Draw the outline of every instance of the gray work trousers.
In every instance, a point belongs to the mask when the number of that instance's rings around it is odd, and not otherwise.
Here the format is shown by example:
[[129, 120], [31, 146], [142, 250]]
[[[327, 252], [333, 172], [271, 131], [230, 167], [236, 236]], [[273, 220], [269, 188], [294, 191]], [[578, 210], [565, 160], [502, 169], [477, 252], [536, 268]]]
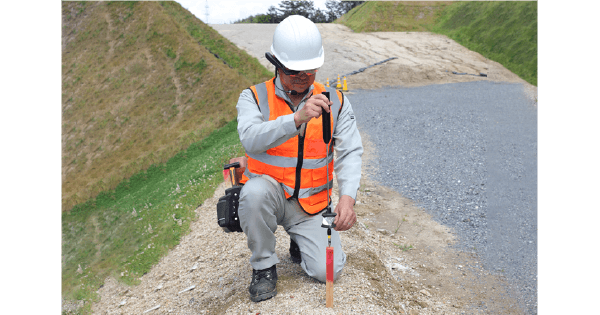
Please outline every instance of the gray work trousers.
[[[247, 237], [248, 246], [252, 253], [250, 263], [255, 270], [266, 269], [279, 262], [275, 250], [276, 240], [275, 233], [277, 225], [281, 225], [294, 241], [298, 244], [302, 259], [301, 266], [308, 275], [322, 282], [326, 282], [326, 248], [328, 244], [327, 229], [321, 227], [323, 219], [321, 214], [310, 216], [302, 210], [296, 200], [286, 200], [283, 188], [271, 176], [263, 175], [248, 180], [241, 190], [239, 201], [239, 212], [240, 224]], [[339, 233], [332, 229], [331, 238], [331, 243], [334, 248], [334, 280], [339, 276], [346, 261], [346, 254], [342, 251]]]

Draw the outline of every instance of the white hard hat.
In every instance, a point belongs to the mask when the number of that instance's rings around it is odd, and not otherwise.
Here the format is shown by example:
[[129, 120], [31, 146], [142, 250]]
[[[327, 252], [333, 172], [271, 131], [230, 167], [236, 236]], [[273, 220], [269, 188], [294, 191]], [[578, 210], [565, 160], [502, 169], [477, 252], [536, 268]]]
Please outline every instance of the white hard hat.
[[324, 64], [324, 50], [322, 44], [321, 35], [318, 29], [314, 23], [305, 17], [298, 15], [291, 15], [278, 24], [273, 35], [273, 42], [271, 46], [271, 51], [282, 64], [289, 69], [299, 71], [319, 68]]

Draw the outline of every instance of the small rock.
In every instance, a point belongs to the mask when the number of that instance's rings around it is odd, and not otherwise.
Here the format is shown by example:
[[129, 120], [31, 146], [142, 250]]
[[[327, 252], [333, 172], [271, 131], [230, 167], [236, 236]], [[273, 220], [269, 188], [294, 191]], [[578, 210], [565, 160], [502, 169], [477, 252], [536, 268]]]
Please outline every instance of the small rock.
[[149, 311], [155, 310], [159, 308], [160, 308], [161, 305], [158, 305], [154, 307], [143, 312], [144, 313], [151, 312]]
[[410, 268], [401, 264], [397, 263], [392, 263], [387, 265], [390, 269], [395, 270], [399, 270], [404, 272], [409, 270]]
[[195, 288], [195, 285], [193, 285], [177, 293], [180, 294], [187, 291], [192, 290]]
[[405, 313], [406, 313], [406, 309], [403, 303], [399, 303], [398, 306], [401, 307], [404, 312]]

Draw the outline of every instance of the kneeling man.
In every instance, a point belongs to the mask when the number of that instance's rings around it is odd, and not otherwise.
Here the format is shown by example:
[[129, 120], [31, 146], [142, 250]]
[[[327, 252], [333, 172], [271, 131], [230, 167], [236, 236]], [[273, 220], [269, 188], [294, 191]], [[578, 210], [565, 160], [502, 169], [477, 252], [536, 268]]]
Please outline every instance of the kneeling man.
[[[276, 296], [277, 271], [276, 266], [279, 260], [275, 252], [275, 231], [280, 224], [291, 237], [290, 253], [294, 261], [299, 262], [306, 273], [321, 282], [325, 282], [326, 266], [327, 229], [322, 228], [323, 217], [320, 215], [330, 202], [326, 197], [331, 194], [333, 169], [337, 176], [340, 198], [335, 210], [335, 228], [331, 236], [331, 243], [334, 248], [334, 279], [338, 277], [346, 261], [346, 255], [342, 250], [338, 231], [349, 230], [356, 221], [354, 206], [361, 175], [362, 144], [351, 105], [346, 97], [340, 92], [315, 82], [315, 75], [324, 62], [324, 53], [320, 32], [314, 23], [302, 16], [294, 15], [282, 21], [275, 30], [271, 51], [265, 55], [276, 67], [275, 77], [242, 91], [237, 105], [239, 137], [246, 152], [247, 166], [241, 181], [244, 185], [240, 191], [239, 208], [240, 225], [247, 236], [248, 246], [252, 253], [250, 260], [253, 270], [252, 280], [249, 289], [251, 301], [258, 302]], [[331, 115], [331, 140], [327, 148], [323, 140], [322, 114]], [[330, 91], [330, 100], [320, 92]], [[334, 148], [337, 156], [334, 164]]]

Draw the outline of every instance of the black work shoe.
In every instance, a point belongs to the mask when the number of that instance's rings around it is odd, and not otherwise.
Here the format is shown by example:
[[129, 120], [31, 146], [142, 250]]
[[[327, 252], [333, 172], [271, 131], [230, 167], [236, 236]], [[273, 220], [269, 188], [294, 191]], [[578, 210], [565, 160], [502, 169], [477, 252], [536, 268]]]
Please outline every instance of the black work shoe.
[[292, 239], [290, 239], [291, 241], [289, 250], [292, 262], [296, 263], [300, 263], [301, 261], [301, 255], [299, 247], [296, 242]]
[[277, 294], [276, 285], [277, 279], [276, 264], [271, 267], [266, 269], [260, 270], [253, 270], [252, 279], [249, 289], [250, 297], [251, 301], [255, 302], [259, 302], [273, 297]]

